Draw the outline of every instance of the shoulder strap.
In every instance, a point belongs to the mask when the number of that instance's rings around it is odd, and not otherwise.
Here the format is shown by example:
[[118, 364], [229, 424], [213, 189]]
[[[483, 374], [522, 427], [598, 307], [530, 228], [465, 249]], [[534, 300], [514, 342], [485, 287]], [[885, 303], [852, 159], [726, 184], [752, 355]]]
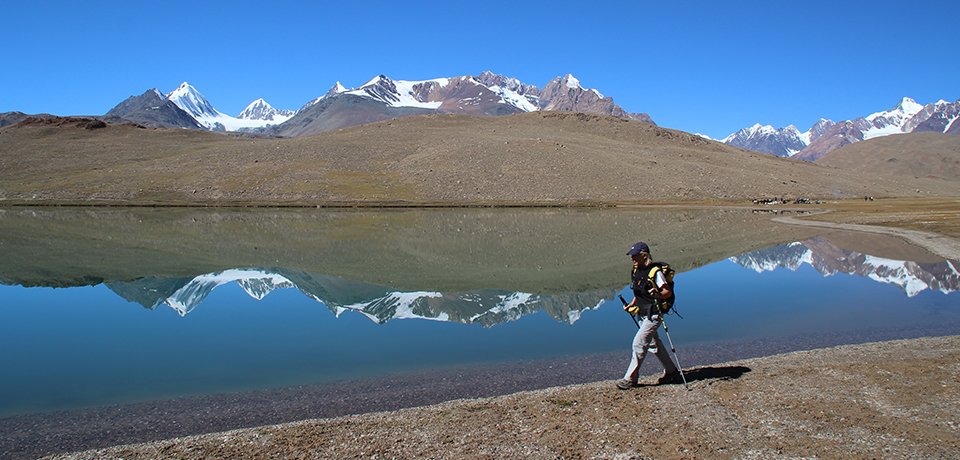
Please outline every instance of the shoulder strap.
[[[658, 264], [654, 264], [650, 269], [647, 275], [648, 280], [654, 285], [656, 285], [656, 276], [658, 272], [662, 272], [662, 267]], [[665, 282], [670, 282], [668, 281], [665, 273], [663, 274]]]
[[648, 276], [651, 280], [655, 278], [657, 271], [661, 269], [660, 265], [654, 264], [650, 269], [648, 273]]

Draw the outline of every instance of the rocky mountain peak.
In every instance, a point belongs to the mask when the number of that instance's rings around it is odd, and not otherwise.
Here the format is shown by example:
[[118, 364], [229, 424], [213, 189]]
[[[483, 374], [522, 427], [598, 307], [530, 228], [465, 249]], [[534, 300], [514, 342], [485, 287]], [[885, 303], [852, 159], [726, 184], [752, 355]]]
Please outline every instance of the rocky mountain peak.
[[337, 81], [324, 95], [316, 98], [309, 101], [300, 108], [297, 112], [302, 111], [316, 104], [322, 100], [328, 98], [333, 97], [339, 94], [345, 93], [349, 91], [349, 89], [343, 86], [340, 81]]
[[202, 125], [189, 114], [167, 98], [157, 89], [153, 88], [138, 96], [131, 96], [114, 107], [104, 115], [107, 119], [115, 118], [151, 127], [171, 127], [195, 129], [203, 129]]
[[190, 115], [199, 120], [206, 118], [218, 117], [221, 115], [211, 103], [205, 99], [202, 94], [187, 82], [183, 82], [177, 89], [169, 93], [166, 98], [171, 101]]
[[744, 128], [726, 137], [722, 142], [739, 147], [751, 150], [758, 151], [781, 157], [786, 157], [794, 155], [805, 147], [804, 136], [793, 124], [779, 129], [769, 125], [762, 125], [758, 123], [748, 128]]
[[478, 81], [485, 82], [506, 79], [503, 75], [496, 74], [489, 70], [485, 70], [475, 77]]
[[342, 83], [338, 81], [325, 93], [325, 97], [327, 97], [346, 92], [348, 89], [341, 84]]
[[811, 126], [811, 131], [820, 130], [826, 128], [835, 124], [832, 120], [821, 118]]
[[899, 110], [905, 112], [912, 113], [916, 113], [920, 111], [924, 106], [918, 103], [914, 99], [907, 97], [903, 97], [900, 101], [892, 110]]
[[584, 89], [580, 81], [571, 74], [567, 74], [562, 77], [556, 77], [546, 85], [541, 93], [540, 100], [542, 110], [556, 110], [606, 114], [626, 118], [633, 118], [621, 108], [614, 103], [612, 98], [606, 98], [598, 91], [594, 89]]
[[960, 123], [956, 122], [960, 115], [960, 100], [952, 103], [941, 100], [936, 103], [929, 104], [904, 124], [904, 130], [908, 132], [939, 132], [947, 134], [960, 134]]
[[279, 121], [283, 121], [293, 116], [294, 112], [289, 110], [278, 110], [273, 107], [262, 98], [259, 98], [250, 104], [238, 115], [237, 119], [250, 120]]
[[361, 86], [356, 92], [362, 92], [375, 99], [393, 106], [400, 102], [400, 97], [396, 85], [393, 80], [382, 74], [380, 74]]
[[573, 74], [568, 73], [562, 77], [561, 81], [567, 88], [574, 89], [582, 89], [580, 82], [577, 78], [572, 75]]
[[473, 78], [480, 84], [489, 87], [498, 87], [515, 92], [521, 95], [529, 95], [539, 97], [540, 90], [535, 86], [525, 84], [516, 78], [496, 74], [488, 70]]
[[817, 140], [821, 136], [835, 124], [832, 120], [821, 118], [815, 123], [811, 127], [805, 134], [805, 141], [807, 145]]

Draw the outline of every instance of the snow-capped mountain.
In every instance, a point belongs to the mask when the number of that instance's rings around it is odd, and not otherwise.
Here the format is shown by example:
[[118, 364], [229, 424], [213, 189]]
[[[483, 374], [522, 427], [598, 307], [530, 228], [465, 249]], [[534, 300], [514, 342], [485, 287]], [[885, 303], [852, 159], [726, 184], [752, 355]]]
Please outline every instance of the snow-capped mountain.
[[109, 121], [116, 120], [130, 122], [145, 126], [154, 127], [196, 129], [204, 129], [204, 127], [189, 114], [167, 98], [155, 88], [148, 90], [139, 96], [132, 96], [126, 99], [106, 113], [104, 118]]
[[[378, 100], [392, 107], [406, 107], [438, 109], [445, 105], [448, 112], [463, 110], [465, 105], [482, 105], [482, 103], [503, 104], [524, 112], [543, 110], [559, 110], [572, 111], [585, 109], [587, 105], [602, 100], [613, 102], [594, 89], [583, 89], [576, 78], [569, 74], [552, 80], [541, 92], [537, 87], [525, 84], [514, 78], [505, 77], [486, 71], [477, 77], [465, 76], [417, 81], [392, 80], [384, 75], [379, 75], [357, 89], [336, 92], [339, 94], [351, 94]], [[582, 100], [581, 93], [592, 95], [591, 101]], [[467, 93], [462, 98], [460, 93]], [[573, 93], [571, 98], [566, 93]]]
[[[219, 131], [237, 131], [243, 129], [261, 128], [270, 125], [282, 123], [291, 117], [292, 113], [285, 115], [274, 109], [262, 99], [255, 100], [239, 117], [233, 117], [219, 112], [210, 102], [205, 99], [201, 93], [188, 83], [184, 82], [175, 90], [167, 94], [166, 98], [171, 101], [194, 118], [199, 123], [207, 129]], [[269, 118], [263, 118], [248, 116], [255, 113]]]
[[[498, 116], [521, 112], [543, 111], [573, 111], [608, 115], [654, 123], [646, 113], [628, 113], [596, 89], [584, 88], [578, 79], [569, 74], [554, 79], [541, 89], [512, 78], [485, 71], [479, 75], [419, 80], [395, 80], [383, 75], [377, 75], [358, 88], [348, 88], [337, 82], [326, 93], [307, 102], [296, 112], [275, 109], [262, 99], [255, 100], [236, 118], [218, 111], [196, 88], [184, 81], [177, 89], [159, 97], [169, 101], [195, 121], [203, 129], [222, 131], [252, 131], [281, 136], [300, 136], [404, 116], [436, 113]], [[150, 126], [163, 127], [194, 127], [179, 121], [168, 123], [151, 121]], [[140, 112], [150, 111], [150, 107], [138, 106]], [[121, 116], [124, 120], [135, 121]]]
[[550, 81], [540, 93], [540, 110], [551, 111], [570, 111], [610, 115], [622, 118], [638, 120], [653, 123], [646, 114], [630, 114], [614, 103], [613, 99], [605, 96], [597, 90], [582, 87], [580, 81], [570, 73], [562, 77], [558, 77]]
[[754, 251], [730, 258], [735, 263], [759, 273], [784, 268], [794, 271], [806, 263], [825, 276], [841, 273], [854, 274], [872, 279], [876, 281], [900, 287], [908, 297], [912, 297], [926, 290], [932, 290], [948, 293], [960, 290], [960, 274], [954, 262], [948, 260], [938, 263], [923, 263], [883, 258], [842, 249], [821, 238], [815, 238], [810, 240]]
[[516, 79], [486, 71], [476, 76], [463, 76], [412, 81], [392, 79], [385, 75], [379, 75], [357, 88], [347, 89], [338, 82], [325, 94], [310, 101], [288, 122], [273, 129], [270, 134], [285, 136], [299, 136], [403, 116], [430, 113], [486, 115], [505, 115], [513, 113], [539, 111], [572, 111], [610, 115], [653, 123], [649, 115], [628, 113], [597, 90], [582, 87], [580, 81], [570, 74], [555, 78], [541, 90], [535, 86], [525, 84]]
[[383, 75], [378, 75], [359, 88], [351, 91], [347, 91], [341, 94], [347, 94], [365, 97], [382, 102], [390, 107], [408, 107], [432, 109], [437, 109], [444, 102], [433, 95], [430, 90], [437, 87], [442, 88], [449, 84], [449, 79], [442, 79], [423, 81], [414, 81], [392, 80]]
[[515, 78], [502, 76], [489, 71], [486, 71], [473, 78], [478, 82], [498, 95], [502, 99], [504, 103], [518, 108], [523, 111], [528, 112], [536, 111], [540, 109], [540, 90], [535, 86], [525, 84]]
[[908, 122], [916, 115], [923, 110], [924, 106], [916, 102], [912, 99], [904, 97], [896, 106], [889, 110], [875, 113], [863, 118], [870, 124], [862, 130], [863, 134], [863, 141], [876, 137], [888, 135], [907, 133], [904, 129]]
[[938, 102], [926, 105], [921, 111], [905, 124], [905, 130], [912, 132], [941, 132], [955, 135], [960, 134], [960, 122], [956, 121], [960, 118], [960, 101], [951, 103], [941, 100]]
[[756, 124], [748, 128], [744, 128], [726, 137], [722, 142], [734, 146], [770, 154], [781, 157], [792, 156], [801, 150], [808, 144], [803, 140], [810, 137], [810, 132], [802, 133], [793, 125], [778, 129], [768, 125]]
[[793, 125], [778, 129], [768, 125], [764, 126], [757, 124], [752, 127], [742, 129], [725, 138], [723, 142], [732, 145], [778, 156], [789, 156], [810, 161], [814, 161], [831, 151], [849, 144], [877, 137], [919, 131], [932, 131], [950, 134], [960, 134], [960, 124], [954, 123], [960, 111], [960, 100], [950, 103], [942, 100], [925, 106], [905, 96], [891, 109], [874, 113], [865, 117], [839, 122], [821, 119], [805, 132], [801, 132]]
[[350, 91], [345, 87], [338, 81], [323, 95], [308, 102], [301, 107], [296, 113], [308, 108], [318, 103], [322, 100], [338, 95], [338, 94]]
[[215, 119], [225, 116], [218, 111], [192, 86], [184, 81], [179, 87], [166, 95], [167, 99], [175, 103], [176, 105], [202, 123], [206, 125], [202, 120]]
[[239, 114], [237, 118], [243, 120], [255, 120], [271, 122], [278, 124], [287, 120], [293, 116], [295, 112], [288, 110], [275, 109], [262, 98], [259, 98], [250, 104]]
[[[415, 81], [393, 80], [384, 75], [378, 75], [360, 87], [353, 89], [347, 89], [338, 82], [323, 96], [317, 98], [308, 103], [305, 108], [315, 104], [325, 99], [343, 94], [363, 97], [380, 102], [390, 107], [399, 108], [415, 108], [439, 110], [444, 106], [446, 112], [464, 111], [471, 112], [465, 106], [478, 106], [492, 104], [505, 104], [521, 111], [534, 111], [540, 109], [537, 102], [540, 97], [535, 95], [525, 96], [524, 92], [540, 92], [536, 88], [525, 85], [516, 80], [496, 75], [488, 71], [477, 78], [466, 76]], [[463, 97], [457, 97], [459, 93], [468, 93]]]

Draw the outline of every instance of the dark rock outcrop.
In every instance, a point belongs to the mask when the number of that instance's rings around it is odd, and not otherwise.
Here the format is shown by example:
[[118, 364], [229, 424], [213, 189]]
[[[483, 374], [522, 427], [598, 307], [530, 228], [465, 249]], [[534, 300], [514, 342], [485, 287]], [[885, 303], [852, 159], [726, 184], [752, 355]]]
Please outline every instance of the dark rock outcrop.
[[154, 88], [138, 96], [131, 96], [107, 112], [104, 117], [109, 121], [125, 121], [156, 128], [175, 128], [206, 129], [191, 116], [171, 101], [167, 99]]

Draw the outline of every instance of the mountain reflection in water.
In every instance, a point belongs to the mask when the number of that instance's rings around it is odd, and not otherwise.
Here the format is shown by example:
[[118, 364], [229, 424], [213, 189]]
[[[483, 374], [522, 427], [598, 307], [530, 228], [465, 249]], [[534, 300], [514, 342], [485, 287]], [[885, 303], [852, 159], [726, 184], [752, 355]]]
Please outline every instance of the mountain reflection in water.
[[[777, 224], [746, 209], [618, 209], [263, 210], [133, 209], [0, 209], [0, 360], [6, 367], [0, 378], [0, 416], [196, 395], [307, 385], [475, 365], [604, 357], [619, 364], [586, 379], [615, 378], [628, 358], [629, 344], [636, 327], [615, 299], [627, 291], [630, 263], [625, 250], [639, 238], [651, 244], [656, 259], [668, 261], [677, 271], [678, 307], [687, 319], [670, 325], [681, 354], [694, 347], [734, 360], [742, 350], [730, 342], [777, 339], [796, 344], [796, 335], [869, 338], [946, 333], [960, 330], [957, 265], [895, 239]], [[911, 314], [891, 322], [905, 307]]]
[[[376, 323], [384, 323], [393, 319], [421, 319], [467, 323], [476, 323], [489, 326], [517, 319], [526, 314], [543, 310], [556, 319], [573, 324], [584, 310], [598, 307], [602, 300], [611, 296], [613, 292], [601, 293], [539, 296], [535, 294], [489, 289], [466, 292], [396, 291], [388, 287], [334, 277], [279, 269], [250, 268], [229, 270], [186, 278], [163, 279], [151, 277], [129, 282], [117, 282], [105, 283], [111, 290], [125, 299], [150, 309], [165, 306], [173, 309], [182, 317], [196, 309], [219, 286], [235, 283], [254, 299], [260, 300], [276, 289], [296, 288], [305, 295], [329, 308], [337, 317], [346, 312], [360, 313]], [[593, 302], [587, 306], [581, 302]]]
[[[151, 309], [167, 305], [183, 317], [198, 307], [215, 288], [234, 282], [254, 299], [260, 300], [276, 289], [295, 288], [310, 298], [326, 306], [338, 317], [346, 312], [359, 313], [378, 324], [397, 319], [421, 319], [493, 326], [542, 310], [558, 321], [574, 324], [585, 310], [595, 309], [615, 296], [619, 289], [558, 295], [547, 295], [491, 289], [462, 292], [398, 291], [389, 287], [336, 277], [281, 269], [247, 268], [204, 274], [191, 278], [144, 278], [135, 281], [106, 283], [109, 288], [125, 299]], [[922, 262], [884, 258], [841, 248], [827, 238], [817, 237], [812, 239], [751, 251], [728, 259], [745, 268], [761, 273], [783, 268], [794, 271], [806, 263], [824, 276], [845, 273], [900, 287], [908, 297], [913, 297], [926, 290], [932, 290], [947, 294], [955, 292], [960, 284], [960, 275], [954, 261]]]
[[151, 308], [167, 305], [183, 316], [196, 309], [215, 287], [236, 282], [256, 300], [280, 288], [295, 288], [328, 307], [335, 315], [357, 311], [380, 324], [396, 318], [422, 318], [490, 326], [540, 311], [561, 322], [574, 324], [583, 312], [614, 296], [622, 289], [629, 270], [626, 248], [641, 236], [680, 272], [730, 257], [751, 248], [767, 246], [810, 234], [812, 230], [770, 223], [769, 219], [742, 209], [668, 209], [646, 208], [596, 209], [424, 209], [402, 210], [292, 210], [46, 208], [0, 210], [0, 283], [30, 287], [72, 287], [105, 285], [124, 299]]
[[906, 260], [897, 260], [865, 254], [841, 248], [825, 238], [817, 238], [750, 252], [729, 258], [733, 262], [759, 273], [784, 268], [794, 271], [804, 264], [808, 264], [824, 276], [829, 276], [839, 273], [846, 273], [869, 278], [878, 282], [895, 285], [901, 288], [908, 297], [913, 297], [926, 290], [934, 290], [946, 294], [954, 292], [960, 287], [960, 273], [956, 270], [957, 261], [944, 260], [937, 262], [918, 262]]

